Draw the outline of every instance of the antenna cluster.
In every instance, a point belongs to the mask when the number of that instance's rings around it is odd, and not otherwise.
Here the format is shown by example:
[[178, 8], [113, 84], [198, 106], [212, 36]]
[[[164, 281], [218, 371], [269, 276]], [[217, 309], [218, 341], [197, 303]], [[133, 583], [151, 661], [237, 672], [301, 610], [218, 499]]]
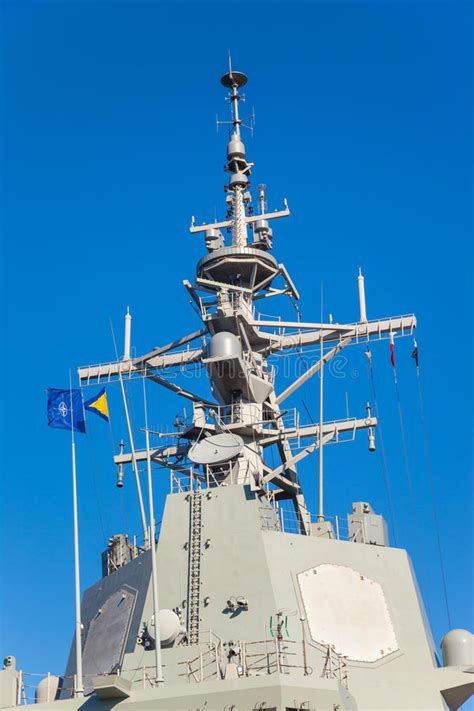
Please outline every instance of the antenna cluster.
[[[239, 101], [245, 101], [245, 94], [239, 94], [239, 89], [247, 84], [248, 78], [243, 72], [232, 70], [231, 57], [229, 51], [229, 71], [221, 77], [221, 84], [231, 90], [226, 98], [231, 106], [231, 113], [232, 119], [229, 121], [220, 121], [216, 113], [216, 127], [218, 131], [219, 125], [230, 125], [239, 138], [241, 134], [241, 127], [247, 128], [253, 136], [253, 131], [255, 123], [255, 112], [252, 108], [252, 113], [241, 120], [239, 114]], [[247, 121], [250, 123], [243, 123]]]
[[[247, 75], [232, 68], [232, 61], [229, 53], [228, 71], [221, 77], [221, 84], [229, 90], [226, 100], [231, 104], [231, 120], [221, 121], [216, 116], [217, 126], [224, 124], [230, 127], [227, 148], [227, 160], [223, 170], [231, 175], [225, 187], [227, 212], [223, 222], [215, 219], [213, 223], [203, 223], [197, 226], [193, 215], [190, 229], [191, 233], [203, 232], [208, 252], [213, 253], [227, 246], [221, 229], [232, 235], [231, 247], [236, 255], [241, 254], [240, 250], [249, 247], [265, 252], [272, 249], [273, 232], [269, 224], [270, 220], [288, 216], [290, 214], [286, 200], [284, 200], [284, 209], [268, 212], [266, 193], [266, 187], [263, 183], [258, 186], [258, 203], [254, 215], [249, 177], [254, 163], [247, 160], [245, 144], [242, 139], [242, 128], [248, 128], [252, 133], [255, 117], [254, 113], [242, 120], [239, 110], [239, 102], [246, 99], [239, 91], [248, 81]], [[248, 226], [252, 232], [249, 239]]]

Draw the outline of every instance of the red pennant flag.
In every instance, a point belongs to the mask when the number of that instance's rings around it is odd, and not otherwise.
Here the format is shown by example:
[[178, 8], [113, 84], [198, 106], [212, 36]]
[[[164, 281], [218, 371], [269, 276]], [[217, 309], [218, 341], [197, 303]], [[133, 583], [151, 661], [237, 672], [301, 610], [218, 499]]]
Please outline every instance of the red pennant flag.
[[394, 341], [394, 335], [391, 331], [390, 336], [390, 358], [393, 368], [395, 368], [395, 360]]

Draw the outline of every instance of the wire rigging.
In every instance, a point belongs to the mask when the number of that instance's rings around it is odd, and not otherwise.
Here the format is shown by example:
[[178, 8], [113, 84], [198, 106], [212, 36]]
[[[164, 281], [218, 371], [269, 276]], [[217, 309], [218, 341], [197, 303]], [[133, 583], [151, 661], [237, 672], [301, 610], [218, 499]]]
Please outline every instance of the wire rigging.
[[[120, 490], [118, 496], [120, 512], [122, 520], [122, 523], [124, 527], [123, 531], [129, 531], [128, 522], [127, 510], [124, 504], [123, 496], [120, 496]], [[111, 445], [112, 453], [112, 460], [117, 451], [115, 443], [115, 439], [112, 424], [112, 420], [113, 419], [109, 418], [109, 428]]]
[[[120, 368], [118, 371], [122, 395], [125, 414], [129, 436], [132, 455], [133, 469], [134, 469], [136, 485], [141, 521], [142, 525], [144, 545], [146, 546], [148, 542], [148, 527], [146, 521], [146, 516], [140, 482], [139, 471], [136, 460], [134, 444], [125, 390]], [[118, 352], [114, 329], [111, 318], [109, 320], [116, 359], [118, 362]]]
[[91, 470], [94, 493], [96, 501], [98, 516], [102, 532], [104, 547], [107, 543], [107, 540], [104, 523], [102, 502], [99, 493], [96, 473], [96, 460], [97, 462], [95, 441], [90, 431], [89, 432], [88, 441], [91, 445], [87, 448], [90, 470]]
[[418, 347], [415, 339], [412, 356], [416, 362], [416, 370], [419, 404], [423, 435], [425, 465], [430, 493], [430, 498], [434, 523], [440, 569], [442, 581], [448, 628], [452, 629], [450, 609], [444, 560], [442, 549], [440, 531], [439, 520], [437, 510], [432, 463], [427, 423], [426, 418], [422, 382], [419, 364], [418, 353]]
[[389, 513], [390, 521], [394, 537], [395, 546], [398, 546], [398, 533], [394, 511], [390, 477], [383, 434], [382, 424], [381, 423], [373, 369], [372, 354], [368, 347], [365, 352], [369, 377], [369, 381], [371, 394], [371, 398], [374, 403], [376, 416], [378, 424], [378, 431], [380, 443], [382, 469]]
[[394, 383], [396, 395], [397, 407], [402, 443], [402, 447], [404, 463], [405, 476], [409, 495], [411, 514], [412, 514], [414, 529], [417, 536], [419, 535], [419, 528], [416, 510], [415, 498], [408, 453], [407, 439], [406, 434], [399, 390], [395, 367], [394, 370]]

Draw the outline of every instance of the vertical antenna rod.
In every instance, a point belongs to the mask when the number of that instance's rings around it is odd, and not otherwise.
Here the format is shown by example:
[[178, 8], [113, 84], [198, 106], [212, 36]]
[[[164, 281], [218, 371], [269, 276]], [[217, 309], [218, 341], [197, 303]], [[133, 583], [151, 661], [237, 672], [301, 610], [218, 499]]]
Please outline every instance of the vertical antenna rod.
[[360, 318], [360, 322], [365, 323], [367, 322], [366, 306], [365, 291], [365, 284], [364, 277], [362, 274], [361, 268], [359, 266], [358, 283], [359, 302]]
[[143, 380], [143, 392], [144, 406], [147, 468], [149, 509], [152, 574], [153, 604], [153, 613], [155, 624], [155, 681], [158, 687], [163, 685], [163, 676], [161, 652], [161, 643], [159, 623], [159, 607], [158, 584], [156, 556], [155, 524], [152, 482], [151, 463], [147, 408], [146, 389], [145, 380]]
[[232, 73], [231, 56], [229, 51], [229, 71], [226, 77], [228, 77], [228, 83], [225, 85], [232, 90], [230, 97], [232, 117], [232, 122], [234, 126], [234, 130], [240, 140], [240, 129], [241, 121], [239, 117], [239, 109], [238, 104], [241, 98], [238, 91], [240, 86], [243, 86], [247, 81], [247, 77], [241, 72]]
[[[318, 522], [324, 521], [324, 480], [323, 457], [323, 407], [324, 385], [324, 360], [323, 337], [323, 330], [321, 327], [320, 334], [320, 361], [321, 365], [320, 370], [320, 407], [319, 414], [320, 418], [319, 435], [319, 467], [318, 490]], [[321, 325], [323, 322], [323, 288], [321, 283]]]
[[258, 194], [260, 214], [264, 214], [267, 210], [266, 195], [266, 190], [267, 186], [265, 184], [261, 184], [257, 186], [258, 192]]
[[221, 84], [230, 90], [228, 97], [231, 105], [232, 120], [228, 123], [233, 124], [233, 132], [227, 148], [227, 161], [226, 170], [231, 173], [229, 184], [229, 189], [233, 196], [233, 216], [232, 245], [238, 247], [246, 247], [248, 242], [243, 193], [249, 184], [248, 175], [251, 165], [247, 163], [245, 155], [245, 147], [241, 139], [241, 127], [242, 121], [239, 116], [239, 101], [243, 98], [239, 93], [239, 88], [247, 84], [247, 77], [244, 73], [232, 70], [230, 54], [229, 55], [229, 70], [221, 79]]
[[126, 361], [130, 360], [131, 344], [131, 323], [132, 317], [130, 313], [129, 307], [127, 307], [127, 311], [125, 317], [124, 340], [124, 347], [123, 360]]

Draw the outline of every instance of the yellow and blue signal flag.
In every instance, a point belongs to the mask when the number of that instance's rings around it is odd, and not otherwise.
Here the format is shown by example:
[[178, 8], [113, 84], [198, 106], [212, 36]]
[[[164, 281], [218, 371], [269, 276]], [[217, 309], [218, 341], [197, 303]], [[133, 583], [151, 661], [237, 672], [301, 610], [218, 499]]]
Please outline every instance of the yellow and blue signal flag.
[[82, 433], [86, 431], [82, 393], [80, 389], [63, 390], [52, 388], [47, 389], [48, 400], [47, 407], [48, 425], [54, 428], [59, 428]]
[[88, 400], [84, 403], [85, 410], [93, 412], [102, 418], [109, 423], [109, 414], [107, 398], [105, 386], [96, 396]]

